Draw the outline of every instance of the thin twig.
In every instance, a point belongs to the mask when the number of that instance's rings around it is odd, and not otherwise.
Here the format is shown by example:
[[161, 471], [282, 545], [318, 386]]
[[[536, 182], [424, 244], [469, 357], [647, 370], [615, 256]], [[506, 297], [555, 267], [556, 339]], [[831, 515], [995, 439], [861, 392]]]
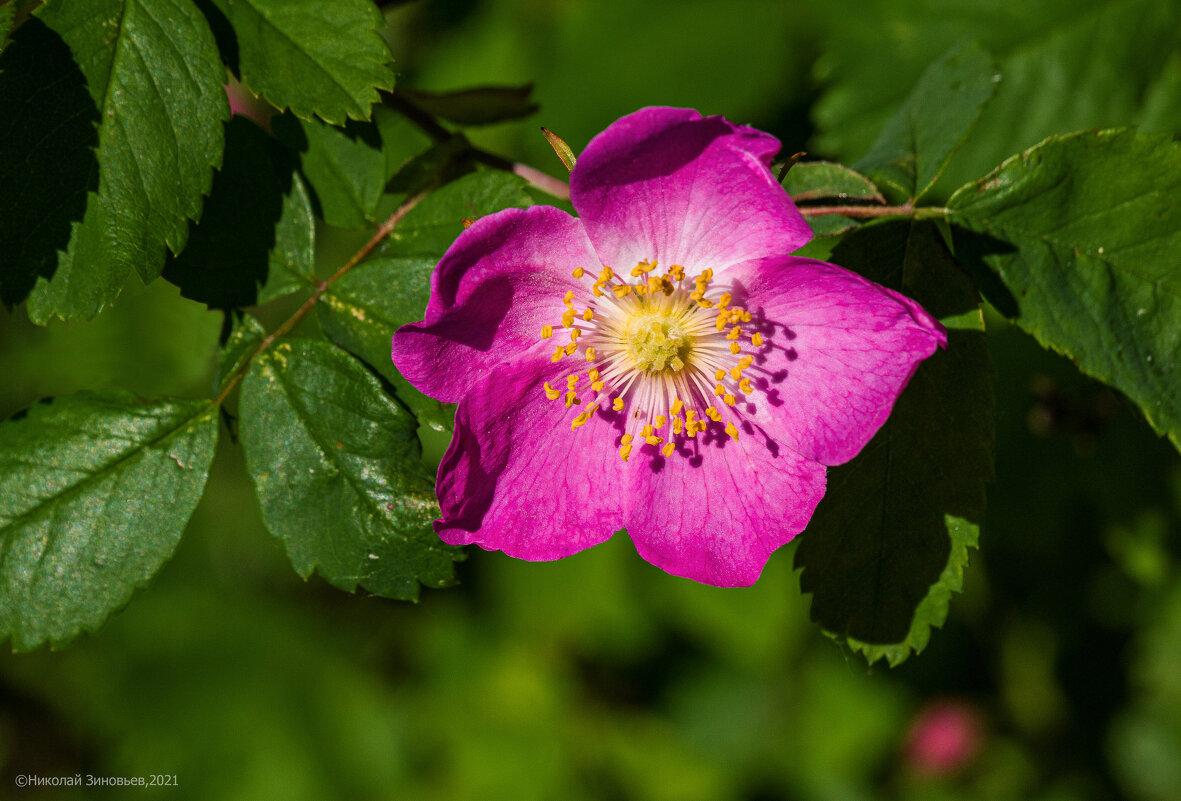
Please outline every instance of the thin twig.
[[370, 240], [329, 277], [318, 284], [312, 293], [294, 313], [263, 340], [245, 361], [237, 367], [212, 403], [213, 407], [222, 404], [244, 375], [250, 364], [276, 341], [291, 331], [302, 319], [308, 315], [329, 287], [359, 263], [386, 238], [406, 215], [413, 208], [425, 197], [429, 190], [423, 190], [404, 201], [378, 228]]
[[839, 215], [857, 218], [873, 218], [893, 216], [912, 216], [916, 210], [911, 204], [907, 203], [902, 206], [865, 206], [857, 205], [835, 206], [798, 206], [800, 213], [805, 216]]

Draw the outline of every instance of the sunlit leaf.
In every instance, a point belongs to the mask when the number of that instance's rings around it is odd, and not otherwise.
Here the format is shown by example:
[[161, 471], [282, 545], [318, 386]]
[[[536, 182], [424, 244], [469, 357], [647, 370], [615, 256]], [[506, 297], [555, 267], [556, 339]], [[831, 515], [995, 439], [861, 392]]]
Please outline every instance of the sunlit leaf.
[[436, 588], [452, 583], [452, 563], [462, 552], [440, 542], [429, 522], [439, 514], [431, 479], [421, 460], [416, 420], [384, 392], [376, 378], [347, 353], [325, 343], [297, 339], [279, 343], [256, 359], [243, 382], [240, 400], [241, 440], [267, 528], [284, 543], [297, 573], [306, 578], [315, 570], [335, 586], [350, 592], [359, 586], [375, 594], [398, 599], [417, 599], [420, 583]]
[[145, 282], [156, 278], [164, 266], [165, 247], [178, 254], [187, 240], [188, 220], [198, 218], [223, 148], [222, 122], [228, 115], [223, 66], [205, 19], [189, 0], [89, 0], [49, 3], [38, 10], [39, 17], [65, 40], [86, 79], [91, 97], [99, 112], [97, 192], [89, 193], [82, 222], [74, 226], [67, 250], [61, 256], [51, 279], [40, 278], [29, 300], [29, 316], [41, 324], [51, 317], [91, 317], [115, 297], [132, 268]]
[[[1181, 239], [1181, 146], [1167, 137], [1123, 130], [1056, 136], [1000, 165], [993, 173], [958, 191], [949, 202], [952, 221], [971, 231], [956, 231], [956, 250], [962, 261], [982, 259], [988, 269], [980, 269], [980, 280], [994, 305], [1045, 345], [1072, 358], [1084, 372], [1119, 389], [1137, 403], [1153, 427], [1181, 447], [1181, 386], [1176, 372], [1181, 349], [1181, 272], [1177, 268]], [[1004, 283], [989, 282], [989, 269]]]
[[93, 392], [68, 396], [34, 405], [27, 413], [0, 424], [0, 636], [12, 637], [14, 650], [30, 650], [46, 642], [61, 645], [82, 631], [95, 631], [110, 613], [122, 606], [171, 556], [202, 493], [212, 461], [218, 430], [217, 416], [207, 401], [143, 401], [123, 392]]
[[253, 89], [279, 108], [290, 108], [299, 118], [308, 119], [314, 114], [330, 123], [341, 125], [348, 119], [368, 120], [371, 106], [378, 98], [378, 89], [393, 89], [394, 75], [390, 68], [391, 54], [378, 32], [384, 23], [376, 6], [366, 0], [336, 0], [326, 3], [293, 3], [286, 0], [212, 0], [230, 21], [238, 42], [240, 77]]

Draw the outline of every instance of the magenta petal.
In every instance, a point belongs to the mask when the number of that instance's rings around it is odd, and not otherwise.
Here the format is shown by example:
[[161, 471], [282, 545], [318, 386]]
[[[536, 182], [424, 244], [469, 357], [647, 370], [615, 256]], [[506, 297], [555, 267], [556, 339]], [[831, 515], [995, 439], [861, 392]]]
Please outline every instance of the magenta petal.
[[642, 260], [655, 260], [664, 265], [680, 264], [693, 274], [707, 268], [717, 271], [742, 261], [791, 252], [810, 240], [812, 231], [769, 170], [770, 159], [779, 149], [779, 142], [770, 135], [714, 117], [704, 118], [693, 109], [645, 108], [615, 122], [588, 144], [571, 176], [571, 198], [602, 261], [624, 272]]
[[733, 282], [735, 300], [755, 315], [750, 331], [759, 331], [767, 344], [754, 350], [756, 361], [748, 371], [756, 391], [748, 397], [744, 413], [770, 436], [805, 456], [830, 466], [850, 460], [881, 427], [918, 364], [947, 342], [945, 328], [914, 301], [833, 264], [784, 256], [740, 265], [726, 276]]
[[547, 353], [537, 346], [514, 365], [504, 365], [472, 387], [459, 404], [455, 421], [455, 434], [439, 468], [436, 489], [443, 515], [434, 527], [444, 541], [456, 545], [474, 544], [526, 560], [550, 560], [567, 556], [605, 541], [623, 526], [618, 488], [623, 464], [615, 450], [618, 435], [600, 418], [575, 431], [570, 426], [578, 409], [568, 410], [563, 402], [546, 399], [542, 382], [564, 387], [567, 367], [549, 362]]
[[628, 479], [627, 528], [640, 556], [669, 573], [718, 587], [748, 586], [757, 580], [770, 555], [804, 529], [825, 490], [825, 467], [753, 432], [743, 432], [736, 443], [712, 427], [704, 436], [686, 442], [684, 447], [699, 449], [701, 458], [696, 458], [691, 451], [661, 458], [651, 446], [632, 456]]
[[443, 402], [456, 402], [490, 369], [536, 344], [543, 324], [557, 325], [565, 308], [562, 300], [568, 289], [584, 295], [588, 289], [571, 276], [577, 266], [595, 272], [600, 266], [580, 221], [553, 207], [537, 206], [525, 209], [508, 209], [481, 219], [464, 231], [443, 257], [432, 276], [431, 294], [423, 322], [401, 327], [392, 340], [392, 359], [399, 370], [416, 388]]

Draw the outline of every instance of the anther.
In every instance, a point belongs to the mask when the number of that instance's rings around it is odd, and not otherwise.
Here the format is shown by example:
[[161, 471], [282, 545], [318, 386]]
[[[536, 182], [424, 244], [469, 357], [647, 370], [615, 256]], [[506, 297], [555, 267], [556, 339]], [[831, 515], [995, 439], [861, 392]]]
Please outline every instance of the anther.
[[587, 347], [585, 350], [587, 362], [595, 362], [595, 349], [592, 347]]
[[730, 346], [730, 352], [736, 355], [741, 353], [741, 346], [736, 342], [732, 342]]
[[664, 446], [661, 450], [662, 455], [666, 457], [671, 457], [675, 449], [675, 444], [670, 441]]
[[555, 400], [559, 398], [561, 394], [560, 391], [550, 386], [549, 382], [544, 382], [544, 391], [548, 400]]
[[552, 325], [547, 324], [542, 326], [541, 331], [541, 338], [546, 339], [552, 337], [553, 331]]
[[566, 355], [572, 355], [576, 352], [577, 348], [576, 342], [570, 342], [565, 346], [564, 350]]
[[725, 431], [734, 441], [738, 441], [738, 432], [736, 428], [732, 422], [728, 422], [725, 427]]
[[763, 345], [764, 341], [761, 333], [757, 332], [752, 335], [751, 341], [754, 346], [758, 347]]
[[618, 397], [614, 399], [612, 406], [613, 410], [618, 411], [622, 411], [624, 407], [624, 403], [622, 398]]
[[580, 279], [584, 276], [585, 272], [584, 267], [579, 266], [574, 269], [572, 274], [575, 279]]

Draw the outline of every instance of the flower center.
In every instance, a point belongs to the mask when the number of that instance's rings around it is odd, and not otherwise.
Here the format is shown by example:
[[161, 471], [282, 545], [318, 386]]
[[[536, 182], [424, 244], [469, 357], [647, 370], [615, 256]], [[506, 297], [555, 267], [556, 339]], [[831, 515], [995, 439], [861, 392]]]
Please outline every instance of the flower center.
[[628, 349], [635, 361], [636, 367], [647, 372], [678, 371], [683, 369], [692, 347], [692, 340], [674, 316], [661, 312], [646, 312], [633, 315], [628, 320], [625, 337]]
[[[656, 262], [641, 261], [630, 272], [631, 281], [618, 277], [610, 267], [603, 267], [592, 284], [586, 308], [578, 311], [573, 290], [566, 292], [560, 328], [569, 329], [569, 342], [556, 348], [551, 360], [555, 363], [582, 353], [588, 371], [568, 373], [564, 390], [544, 383], [545, 396], [553, 402], [563, 398], [566, 408], [584, 407], [570, 423], [575, 430], [596, 419], [607, 423], [601, 434], [616, 437], [621, 458], [627, 462], [635, 446], [655, 446], [666, 459], [678, 452], [690, 457], [697, 452], [697, 436], [738, 439], [736, 403], [740, 395], [753, 393], [752, 380], [744, 374], [756, 358], [742, 347], [756, 350], [765, 344], [761, 332], [743, 325], [753, 322], [750, 312], [731, 305], [732, 296], [714, 283], [711, 269], [689, 279], [681, 265], [673, 265], [662, 275], [656, 274]], [[543, 325], [540, 337], [548, 340], [555, 335], [555, 325]], [[572, 275], [578, 279], [593, 276], [580, 266]]]

